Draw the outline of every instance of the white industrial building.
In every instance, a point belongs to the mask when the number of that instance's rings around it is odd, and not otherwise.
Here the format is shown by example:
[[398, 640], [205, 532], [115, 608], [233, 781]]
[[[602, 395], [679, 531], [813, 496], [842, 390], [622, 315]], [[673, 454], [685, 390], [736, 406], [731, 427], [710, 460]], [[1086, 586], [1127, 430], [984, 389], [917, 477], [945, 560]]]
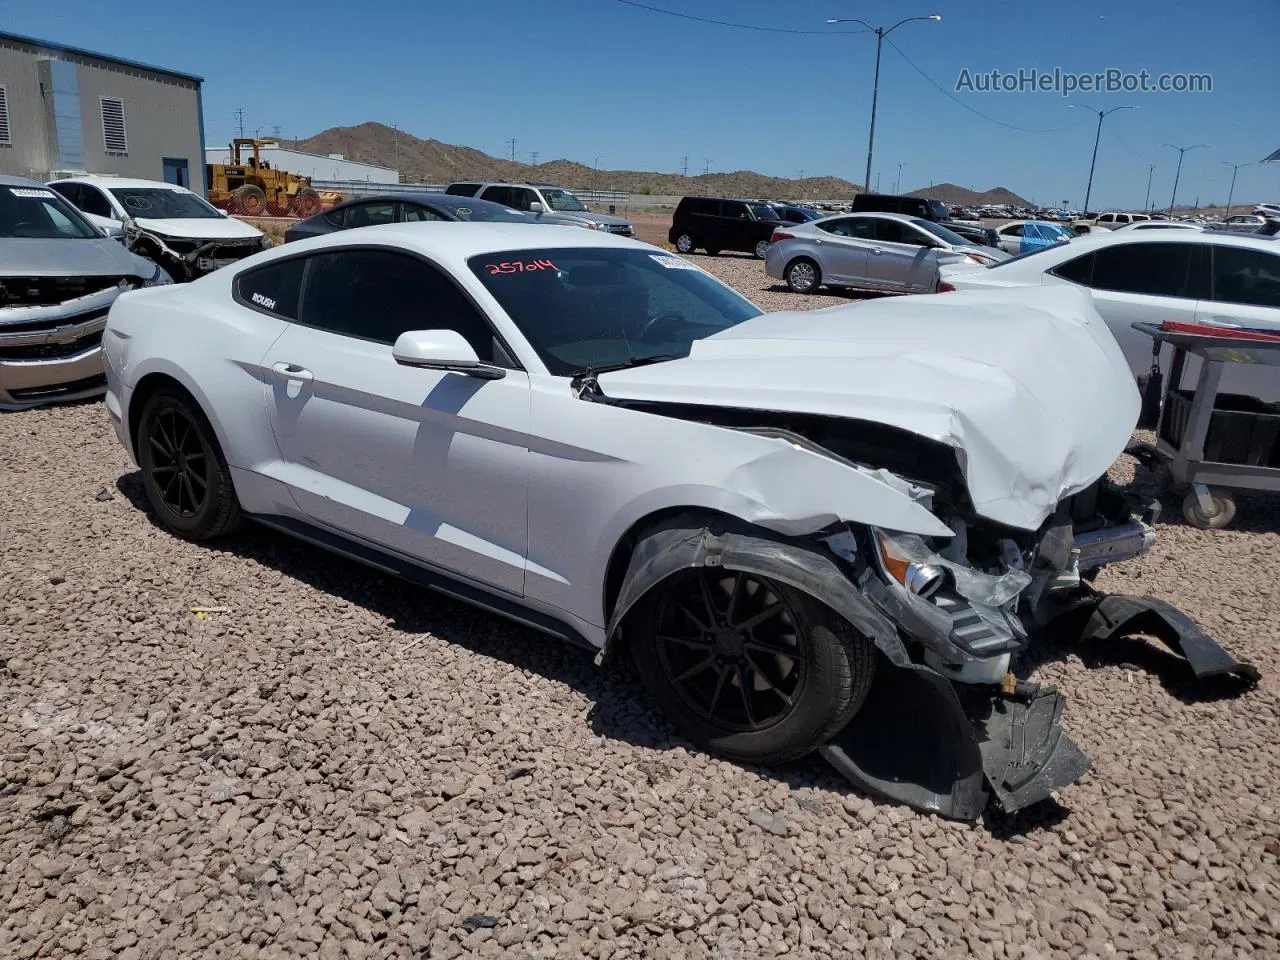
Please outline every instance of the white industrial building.
[[[330, 181], [357, 181], [394, 184], [399, 182], [399, 172], [393, 169], [347, 159], [341, 154], [322, 155], [274, 146], [260, 147], [261, 157], [268, 161], [272, 168], [306, 176], [313, 180]], [[218, 148], [206, 147], [206, 163], [230, 163], [230, 146]], [[242, 147], [242, 161], [246, 158]]]

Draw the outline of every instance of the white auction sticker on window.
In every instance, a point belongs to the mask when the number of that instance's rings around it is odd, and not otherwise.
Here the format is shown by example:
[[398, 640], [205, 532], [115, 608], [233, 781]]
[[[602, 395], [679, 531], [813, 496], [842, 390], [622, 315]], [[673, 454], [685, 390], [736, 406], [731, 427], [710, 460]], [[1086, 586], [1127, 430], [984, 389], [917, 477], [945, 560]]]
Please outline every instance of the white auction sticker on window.
[[41, 189], [10, 187], [10, 192], [14, 197], [44, 199], [50, 199], [55, 195], [50, 191]]
[[668, 269], [677, 269], [696, 270], [700, 268], [678, 257], [667, 255], [650, 255], [653, 260]]

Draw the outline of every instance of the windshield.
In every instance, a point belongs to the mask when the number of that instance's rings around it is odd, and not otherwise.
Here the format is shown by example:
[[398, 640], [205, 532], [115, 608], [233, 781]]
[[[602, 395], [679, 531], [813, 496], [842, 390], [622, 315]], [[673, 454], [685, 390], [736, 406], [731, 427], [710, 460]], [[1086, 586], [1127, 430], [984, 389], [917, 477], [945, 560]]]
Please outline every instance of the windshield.
[[547, 189], [543, 188], [541, 193], [553, 211], [583, 212], [587, 209], [575, 196], [561, 189]]
[[936, 237], [951, 245], [969, 246], [973, 245], [970, 241], [952, 231], [933, 222], [914, 218], [911, 222], [916, 226], [927, 231]]
[[931, 216], [941, 220], [949, 219], [949, 211], [946, 205], [939, 200], [933, 199], [927, 201]]
[[102, 236], [85, 218], [60, 196], [53, 191], [38, 187], [7, 186], [0, 186], [0, 237], [35, 239], [88, 239]]
[[525, 213], [498, 204], [476, 199], [473, 203], [463, 204], [447, 208], [460, 220], [479, 222], [506, 222], [535, 223], [536, 219]]
[[693, 343], [763, 313], [759, 308], [728, 287], [682, 258], [643, 249], [571, 248], [517, 250], [478, 255], [468, 260], [471, 270], [512, 319], [553, 375], [565, 377], [586, 369], [614, 367], [649, 358], [687, 356]]
[[779, 220], [781, 218], [777, 210], [772, 206], [768, 204], [758, 203], [747, 204], [753, 218], [759, 220]]
[[137, 218], [166, 219], [216, 218], [222, 216], [217, 210], [192, 193], [161, 188], [120, 188], [110, 188], [110, 191], [129, 216]]

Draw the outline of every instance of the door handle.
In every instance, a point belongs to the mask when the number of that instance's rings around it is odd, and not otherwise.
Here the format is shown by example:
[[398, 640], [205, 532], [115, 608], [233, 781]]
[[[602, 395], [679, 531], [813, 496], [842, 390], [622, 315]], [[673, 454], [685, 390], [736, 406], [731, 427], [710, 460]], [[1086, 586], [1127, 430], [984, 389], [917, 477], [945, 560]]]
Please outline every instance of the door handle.
[[302, 367], [295, 364], [284, 362], [278, 362], [272, 365], [273, 372], [285, 379], [302, 382], [310, 382], [315, 378], [312, 372]]
[[883, 252], [881, 248], [877, 247], [872, 247], [870, 250], [871, 253], [878, 255]]

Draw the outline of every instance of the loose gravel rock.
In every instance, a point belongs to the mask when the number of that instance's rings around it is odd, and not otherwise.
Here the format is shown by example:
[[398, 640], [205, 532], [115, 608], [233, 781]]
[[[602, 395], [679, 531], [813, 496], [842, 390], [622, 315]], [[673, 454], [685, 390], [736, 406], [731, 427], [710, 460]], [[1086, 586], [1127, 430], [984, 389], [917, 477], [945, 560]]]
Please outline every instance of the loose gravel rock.
[[[146, 515], [138, 475], [110, 434], [101, 403], [0, 416], [0, 957], [114, 958], [257, 957], [755, 957], [1204, 958], [1280, 955], [1280, 711], [1274, 687], [1280, 670], [1280, 506], [1275, 498], [1243, 497], [1234, 529], [1207, 533], [1181, 525], [1172, 499], [1151, 555], [1103, 571], [1101, 587], [1173, 600], [1264, 675], [1260, 688], [1240, 698], [1200, 697], [1168, 659], [1135, 642], [1107, 650], [1042, 650], [1033, 672], [1068, 692], [1067, 728], [1094, 760], [1095, 771], [1061, 795], [1062, 807], [977, 825], [954, 824], [860, 796], [816, 759], [781, 768], [748, 768], [699, 753], [671, 736], [622, 661], [597, 669], [585, 653], [252, 526], [218, 546], [193, 546], [161, 532]], [[768, 308], [824, 302], [775, 292], [756, 260], [697, 258]], [[1150, 477], [1123, 458], [1115, 476], [1150, 490]]]

